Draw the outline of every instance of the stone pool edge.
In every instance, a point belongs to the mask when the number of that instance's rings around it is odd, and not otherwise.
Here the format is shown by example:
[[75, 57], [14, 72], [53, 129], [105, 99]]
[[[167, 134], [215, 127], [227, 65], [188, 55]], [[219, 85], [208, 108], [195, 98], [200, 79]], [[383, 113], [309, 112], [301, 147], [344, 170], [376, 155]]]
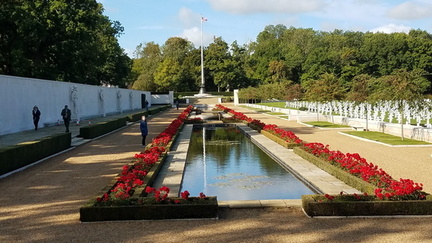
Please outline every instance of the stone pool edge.
[[[342, 191], [347, 194], [360, 193], [359, 191], [351, 187], [297, 155], [291, 150], [283, 147], [256, 131], [243, 124], [235, 124], [243, 133], [251, 139], [251, 141], [259, 147], [283, 167], [292, 173], [306, 185], [312, 189], [320, 193], [337, 194]], [[166, 186], [170, 188], [170, 196], [178, 197], [180, 192], [189, 144], [190, 137], [192, 132], [193, 124], [185, 124], [169, 152], [156, 180], [152, 186], [158, 188], [162, 186]], [[218, 201], [218, 206], [226, 208], [245, 208], [280, 207], [297, 208], [302, 209], [302, 199], [277, 199], [275, 200], [244, 200]], [[203, 124], [207, 126], [212, 124]], [[265, 146], [264, 143], [270, 143]]]

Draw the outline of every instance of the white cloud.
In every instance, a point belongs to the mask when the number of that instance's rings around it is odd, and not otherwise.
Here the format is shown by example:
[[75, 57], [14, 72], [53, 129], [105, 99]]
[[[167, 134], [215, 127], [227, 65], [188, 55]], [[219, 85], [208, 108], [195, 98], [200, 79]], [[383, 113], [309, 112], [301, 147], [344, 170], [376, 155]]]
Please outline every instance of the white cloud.
[[390, 33], [400, 32], [407, 33], [413, 28], [404, 25], [388, 24], [387, 25], [381, 26], [377, 28], [371, 30], [371, 32], [377, 33], [375, 32]]
[[183, 7], [179, 10], [178, 14], [178, 18], [179, 20], [183, 25], [184, 26], [188, 28], [195, 26], [199, 23], [201, 18], [200, 14], [193, 12], [191, 9]]
[[300, 13], [318, 11], [326, 6], [326, 1], [318, 0], [299, 1], [297, 0], [265, 0], [267, 1], [259, 0], [207, 0], [215, 10], [227, 12], [237, 14], [245, 14], [268, 13]]
[[[194, 28], [185, 29], [180, 35], [180, 37], [187, 39], [192, 42], [195, 46], [196, 47], [200, 47], [201, 45], [201, 33], [200, 28], [196, 27], [192, 27]], [[203, 46], [206, 46], [213, 42], [214, 35], [213, 35], [203, 32]]]
[[417, 1], [408, 1], [396, 6], [396, 7], [390, 9], [387, 13], [388, 16], [392, 18], [399, 19], [417, 19], [428, 18], [432, 17], [432, 4], [430, 3], [423, 2]]
[[[187, 39], [193, 43], [197, 47], [201, 46], [201, 32], [200, 28], [201, 22], [201, 15], [195, 12], [188, 8], [183, 7], [179, 10], [178, 14], [178, 18], [182, 24], [184, 28], [182, 32], [179, 36], [183, 38]], [[213, 42], [213, 38], [214, 36], [203, 31], [203, 45], [205, 46]]]
[[323, 28], [324, 30], [331, 31], [335, 29], [354, 30], [364, 30], [371, 29], [367, 26], [374, 26], [384, 24], [383, 20], [383, 15], [387, 8], [385, 4], [376, 0], [346, 0], [342, 1], [334, 1], [330, 2], [328, 7], [319, 12], [310, 13], [311, 19], [304, 18], [304, 22], [314, 24], [316, 28]]

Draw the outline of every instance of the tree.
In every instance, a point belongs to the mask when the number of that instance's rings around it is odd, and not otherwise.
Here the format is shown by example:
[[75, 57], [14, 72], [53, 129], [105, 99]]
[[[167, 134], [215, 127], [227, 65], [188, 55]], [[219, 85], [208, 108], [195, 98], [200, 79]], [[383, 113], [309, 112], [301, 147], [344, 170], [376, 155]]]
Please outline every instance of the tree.
[[339, 78], [337, 78], [334, 74], [330, 73], [325, 73], [320, 76], [320, 79], [316, 80], [310, 80], [304, 88], [306, 89], [305, 98], [311, 101], [317, 101], [321, 102], [324, 101], [341, 100], [345, 98], [346, 89], [344, 89]]
[[374, 78], [371, 76], [367, 74], [356, 75], [352, 80], [351, 85], [352, 85], [350, 90], [347, 95], [346, 99], [351, 101], [362, 102], [367, 101], [370, 94], [372, 90], [371, 91], [371, 86], [374, 82]]
[[159, 45], [152, 42], [143, 44], [145, 45], [141, 44], [137, 47], [135, 54], [138, 58], [133, 60], [133, 66], [132, 71], [136, 80], [131, 88], [139, 90], [156, 91], [158, 86], [155, 84], [155, 80], [154, 76], [159, 65], [162, 61], [162, 54]]
[[[201, 83], [201, 54], [200, 49], [193, 49], [188, 53], [183, 62], [182, 66], [182, 70], [184, 70], [184, 78], [181, 83], [178, 84], [177, 91], [190, 91], [199, 90]], [[211, 83], [206, 83], [206, 89], [211, 90], [213, 87]]]
[[194, 83], [193, 76], [193, 70], [185, 69], [187, 67], [191, 67], [190, 65], [186, 65], [185, 60], [192, 60], [187, 58], [190, 52], [194, 49], [193, 44], [189, 41], [185, 39], [178, 37], [170, 37], [161, 48], [162, 52], [162, 56], [163, 60], [159, 65], [156, 70], [154, 83], [158, 85], [157, 91], [168, 91], [170, 90], [177, 91], [183, 87], [185, 83]]
[[194, 49], [193, 44], [189, 41], [186, 39], [179, 37], [172, 37], [167, 39], [167, 40], [164, 44], [161, 49], [164, 58], [172, 58], [172, 59], [181, 63], [186, 57], [189, 52]]
[[155, 84], [157, 84], [157, 90], [155, 91], [169, 91], [171, 90], [178, 91], [174, 88], [176, 88], [178, 83], [180, 83], [181, 77], [181, 68], [180, 63], [173, 58], [167, 57], [160, 63], [156, 71], [155, 78]]
[[304, 71], [304, 65], [307, 59], [311, 53], [317, 46], [319, 38], [316, 31], [312, 29], [306, 29], [290, 27], [289, 29], [285, 30], [281, 38], [280, 51], [283, 57], [284, 62], [287, 67], [287, 79], [291, 80], [295, 83], [300, 83], [300, 79]]
[[209, 45], [205, 52], [205, 67], [209, 70], [210, 74], [213, 78], [213, 82], [217, 85], [219, 92], [219, 88], [225, 88], [229, 89], [229, 82], [233, 78], [231, 72], [232, 68], [231, 57], [228, 45], [221, 37], [214, 38], [214, 42]]
[[[362, 103], [368, 101], [370, 93], [372, 92], [371, 87], [375, 80], [369, 75], [365, 74], [361, 74], [353, 78], [352, 82], [352, 86], [351, 89], [347, 95], [346, 99], [352, 101], [353, 101], [357, 104]], [[369, 104], [367, 104], [366, 107], [366, 126], [365, 130], [367, 131], [369, 130], [368, 123], [369, 118], [368, 117], [368, 108]]]
[[268, 71], [269, 62], [275, 60], [283, 60], [283, 56], [280, 50], [282, 39], [281, 39], [283, 35], [287, 28], [283, 25], [270, 26], [266, 26], [264, 30], [257, 35], [257, 41], [250, 45], [252, 55], [249, 63], [254, 71], [252, 76], [248, 77], [252, 79], [259, 80], [262, 84], [267, 83], [271, 81], [270, 74]]
[[247, 51], [247, 47], [246, 45], [242, 46], [239, 46], [237, 42], [235, 40], [231, 45], [230, 47], [231, 59], [230, 58], [231, 63], [233, 76], [231, 80], [229, 81], [232, 88], [235, 89], [247, 87], [255, 84], [253, 81], [248, 79], [246, 75], [246, 63], [248, 56], [249, 58], [249, 54]]
[[1, 29], [0, 36], [0, 74], [12, 75], [91, 84], [107, 83], [122, 86], [127, 86], [130, 69], [130, 60], [118, 44], [117, 37], [122, 33], [123, 29], [119, 23], [110, 21], [107, 17], [102, 14], [102, 5], [93, 0], [54, 0], [50, 1], [42, 0], [6, 0], [0, 2], [1, 15], [0, 20]]
[[288, 68], [283, 61], [279, 60], [280, 61], [271, 61], [269, 64], [269, 72], [271, 75], [272, 84], [273, 83], [277, 83], [287, 81]]
[[404, 107], [405, 103], [412, 105], [421, 105], [424, 101], [424, 92], [429, 88], [430, 84], [424, 77], [425, 73], [423, 70], [414, 70], [410, 72], [406, 70], [402, 69], [400, 70], [396, 70], [393, 74], [384, 76], [375, 80], [373, 93], [370, 95], [369, 99], [374, 101], [387, 100], [395, 102], [398, 104], [398, 108], [401, 115], [401, 138], [404, 139], [403, 122], [404, 124]]

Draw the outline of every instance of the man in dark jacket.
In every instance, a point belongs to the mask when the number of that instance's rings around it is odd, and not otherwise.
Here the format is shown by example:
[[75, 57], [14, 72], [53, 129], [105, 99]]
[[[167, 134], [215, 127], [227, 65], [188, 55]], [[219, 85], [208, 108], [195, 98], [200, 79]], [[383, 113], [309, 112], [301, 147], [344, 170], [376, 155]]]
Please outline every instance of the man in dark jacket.
[[40, 119], [41, 113], [37, 106], [34, 106], [33, 111], [32, 109], [33, 121], [35, 130], [39, 129], [38, 128], [38, 123]]
[[62, 108], [61, 115], [63, 119], [64, 123], [64, 124], [66, 128], [66, 131], [64, 132], [69, 132], [69, 126], [71, 119], [71, 110], [67, 108], [69, 107], [66, 104], [63, 110]]
[[148, 130], [146, 118], [145, 116], [142, 116], [142, 118], [140, 122], [140, 128], [142, 136], [142, 145], [144, 146], [146, 145], [145, 141], [148, 134]]

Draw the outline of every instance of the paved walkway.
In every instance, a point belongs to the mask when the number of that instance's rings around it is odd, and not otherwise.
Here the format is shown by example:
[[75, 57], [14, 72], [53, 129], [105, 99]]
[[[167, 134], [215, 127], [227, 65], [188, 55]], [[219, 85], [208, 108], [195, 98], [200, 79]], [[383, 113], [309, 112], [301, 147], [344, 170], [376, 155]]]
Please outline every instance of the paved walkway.
[[[99, 194], [101, 189], [120, 171], [122, 166], [132, 160], [134, 154], [141, 151], [139, 125], [135, 123], [111, 134], [84, 144], [13, 175], [0, 179], [0, 242], [182, 242], [332, 242], [368, 242], [372, 241], [389, 242], [432, 242], [432, 221], [428, 218], [379, 218], [357, 219], [353, 218], [335, 219], [308, 219], [298, 208], [286, 207], [281, 208], [241, 209], [222, 208], [218, 220], [173, 220], [79, 223], [79, 208], [89, 200]], [[381, 167], [386, 166], [378, 163], [387, 156], [400, 157], [383, 150], [375, 144], [367, 143], [362, 144], [353, 139], [345, 140], [341, 138], [326, 139], [324, 135], [339, 136], [335, 133], [305, 127], [276, 118], [257, 113], [238, 107], [237, 110], [260, 119], [267, 124], [274, 123], [294, 130], [304, 140], [325, 142], [345, 152], [358, 148], [360, 153], [371, 151], [377, 154], [370, 157]], [[149, 119], [149, 139], [159, 134], [181, 111], [171, 109]], [[409, 157], [415, 159], [408, 165], [403, 165], [407, 170], [399, 172], [406, 178], [410, 178], [409, 167], [416, 163], [418, 154], [409, 150]], [[418, 174], [428, 174], [431, 170], [426, 164]], [[400, 160], [393, 160], [394, 167], [400, 166]], [[421, 180], [410, 177], [417, 181]]]
[[[0, 136], [0, 148], [25, 142], [30, 141], [37, 140], [44, 137], [50, 136], [54, 134], [61, 133], [65, 133], [65, 127], [63, 123], [51, 126], [41, 127], [37, 130], [29, 130], [16, 133], [8, 134]], [[133, 114], [145, 111], [144, 109], [136, 109], [138, 110], [131, 111], [110, 115], [103, 117], [96, 117], [89, 119], [82, 119], [79, 123], [71, 122], [69, 129], [71, 133], [72, 139], [72, 146], [82, 144], [83, 140], [77, 137], [80, 133], [80, 128], [86, 126], [97, 123], [111, 120], [117, 118], [124, 117], [130, 114]]]

